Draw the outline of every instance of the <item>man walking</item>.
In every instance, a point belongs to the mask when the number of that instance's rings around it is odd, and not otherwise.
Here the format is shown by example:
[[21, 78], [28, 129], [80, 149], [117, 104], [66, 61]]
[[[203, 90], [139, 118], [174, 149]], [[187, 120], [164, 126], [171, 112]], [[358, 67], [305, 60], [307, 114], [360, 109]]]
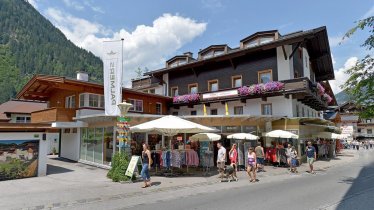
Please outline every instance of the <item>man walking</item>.
[[315, 174], [313, 167], [313, 164], [316, 159], [316, 150], [314, 146], [311, 145], [313, 144], [309, 141], [308, 141], [306, 150], [307, 160], [308, 165], [309, 163], [310, 170], [309, 172], [313, 174]]
[[224, 168], [226, 160], [226, 149], [223, 147], [221, 142], [218, 142], [217, 145], [218, 150], [217, 159], [217, 165], [219, 172], [219, 178], [223, 178], [224, 174]]
[[265, 155], [264, 153], [264, 149], [261, 145], [261, 142], [258, 142], [257, 145], [256, 149], [255, 147], [255, 152], [257, 159], [257, 165], [258, 171], [256, 172], [261, 172], [259, 171], [265, 172], [264, 167], [264, 159]]

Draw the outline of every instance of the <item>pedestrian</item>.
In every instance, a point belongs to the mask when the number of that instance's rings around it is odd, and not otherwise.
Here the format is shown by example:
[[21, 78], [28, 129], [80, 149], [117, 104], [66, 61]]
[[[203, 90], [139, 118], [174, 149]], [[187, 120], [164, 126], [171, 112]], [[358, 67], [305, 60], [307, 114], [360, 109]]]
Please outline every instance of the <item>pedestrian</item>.
[[374, 144], [373, 140], [369, 140], [370, 148], [371, 150], [373, 147], [373, 142]]
[[297, 168], [296, 168], [298, 164], [297, 156], [297, 152], [294, 146], [292, 146], [291, 149], [290, 153], [291, 161], [291, 172], [294, 173], [298, 173], [297, 170]]
[[152, 164], [153, 162], [151, 157], [151, 153], [147, 144], [144, 143], [143, 145], [142, 158], [143, 162], [142, 164], [141, 177], [142, 177], [144, 182], [144, 186], [141, 188], [146, 188], [151, 186], [151, 181], [149, 173], [149, 168]]
[[365, 143], [365, 147], [368, 151], [369, 147], [369, 143], [366, 139]]
[[217, 166], [219, 173], [219, 178], [223, 178], [224, 174], [224, 168], [226, 160], [226, 149], [223, 147], [221, 142], [218, 142], [217, 145], [218, 150], [217, 159]]
[[288, 143], [286, 150], [287, 163], [290, 168], [288, 170], [292, 169], [291, 168], [291, 148], [292, 150], [291, 145], [292, 144]]
[[254, 151], [253, 147], [250, 147], [247, 154], [248, 160], [247, 172], [250, 178], [250, 182], [255, 182], [257, 181], [256, 176], [256, 167], [257, 163], [256, 155]]
[[261, 144], [261, 142], [258, 142], [256, 147], [255, 150], [257, 165], [258, 172], [262, 171], [263, 172], [267, 172], [264, 169], [264, 158], [265, 156], [264, 149]]
[[310, 141], [308, 141], [306, 150], [307, 160], [308, 165], [309, 163], [310, 170], [309, 172], [313, 174], [315, 174], [313, 167], [314, 161], [315, 161], [317, 157], [316, 156], [316, 150], [314, 146], [312, 146], [312, 142]]
[[237, 169], [237, 164], [238, 156], [237, 149], [237, 145], [234, 143], [232, 146], [232, 147], [229, 152], [230, 164], [231, 166], [232, 164], [235, 165], [235, 172]]

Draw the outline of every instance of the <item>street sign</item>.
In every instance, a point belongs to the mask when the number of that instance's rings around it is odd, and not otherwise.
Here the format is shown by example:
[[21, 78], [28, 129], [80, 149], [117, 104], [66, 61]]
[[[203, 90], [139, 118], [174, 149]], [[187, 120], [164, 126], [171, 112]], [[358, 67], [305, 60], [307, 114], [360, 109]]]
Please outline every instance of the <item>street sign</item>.
[[141, 161], [140, 156], [132, 156], [132, 157], [129, 164], [127, 169], [125, 175], [129, 177], [132, 177], [134, 173], [137, 168], [138, 163], [142, 164], [141, 163]]

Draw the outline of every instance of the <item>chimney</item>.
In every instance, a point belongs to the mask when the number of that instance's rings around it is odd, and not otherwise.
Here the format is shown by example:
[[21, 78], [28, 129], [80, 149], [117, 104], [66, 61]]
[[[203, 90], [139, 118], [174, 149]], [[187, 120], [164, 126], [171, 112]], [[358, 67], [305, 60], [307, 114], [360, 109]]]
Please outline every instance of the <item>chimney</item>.
[[182, 54], [185, 55], [190, 58], [192, 58], [193, 57], [193, 53], [191, 52], [186, 52]]
[[89, 79], [88, 75], [89, 74], [83, 71], [78, 71], [77, 74], [77, 78], [76, 79], [80, 81], [84, 81], [88, 82], [88, 77]]

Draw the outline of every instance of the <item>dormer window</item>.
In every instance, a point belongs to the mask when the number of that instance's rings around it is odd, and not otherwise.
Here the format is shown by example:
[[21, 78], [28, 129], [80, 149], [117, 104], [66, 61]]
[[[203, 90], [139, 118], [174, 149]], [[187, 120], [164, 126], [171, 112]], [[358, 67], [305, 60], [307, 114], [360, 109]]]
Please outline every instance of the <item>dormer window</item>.
[[247, 48], [254, 47], [259, 45], [268, 43], [274, 41], [274, 37], [259, 37], [249, 41], [245, 43], [244, 44], [245, 48]]
[[206, 59], [217, 56], [224, 54], [224, 50], [211, 50], [206, 53], [202, 55], [202, 59]]
[[180, 59], [176, 59], [172, 61], [168, 62], [168, 66], [169, 68], [176, 67], [182, 65], [187, 64], [187, 58], [178, 58]]
[[229, 50], [229, 47], [226, 45], [213, 45], [206, 48], [204, 49], [199, 52], [199, 59], [207, 59], [221, 55], [225, 53]]

